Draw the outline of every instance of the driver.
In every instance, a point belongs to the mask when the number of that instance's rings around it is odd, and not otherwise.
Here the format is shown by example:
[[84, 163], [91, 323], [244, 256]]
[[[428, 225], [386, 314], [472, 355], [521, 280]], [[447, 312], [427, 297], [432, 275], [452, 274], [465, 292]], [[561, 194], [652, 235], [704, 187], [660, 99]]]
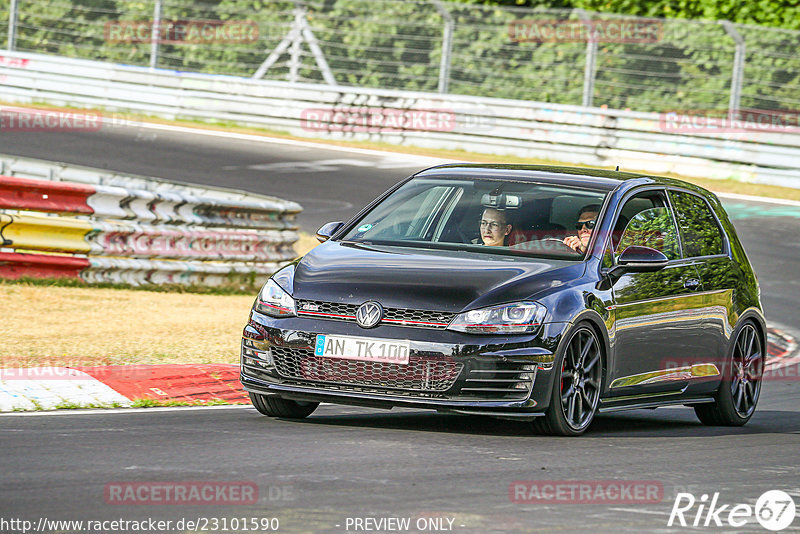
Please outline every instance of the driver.
[[491, 208], [486, 208], [483, 212], [480, 224], [480, 233], [484, 246], [502, 246], [506, 245], [507, 236], [512, 232], [512, 225], [508, 222], [504, 211]]
[[577, 235], [573, 236], [568, 236], [562, 242], [576, 251], [576, 252], [585, 253], [591, 236], [596, 224], [600, 208], [600, 204], [592, 204], [582, 207], [579, 212], [577, 221], [575, 227], [577, 231]]

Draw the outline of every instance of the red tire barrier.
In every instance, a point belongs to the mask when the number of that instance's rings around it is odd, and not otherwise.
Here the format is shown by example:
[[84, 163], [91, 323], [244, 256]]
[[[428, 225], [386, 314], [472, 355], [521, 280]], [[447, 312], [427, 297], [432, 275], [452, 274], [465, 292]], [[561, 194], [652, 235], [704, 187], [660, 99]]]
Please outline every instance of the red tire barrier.
[[[0, 175], [0, 246], [10, 251], [0, 257], [0, 278], [79, 278], [88, 283], [112, 282], [133, 285], [169, 283], [211, 285], [259, 283], [296, 255], [291, 246], [298, 238], [294, 218], [302, 209], [299, 204], [271, 197], [230, 190], [198, 188], [181, 184], [140, 177], [112, 177], [115, 185], [106, 183], [108, 177], [88, 170], [72, 170], [54, 166], [41, 173], [41, 162], [35, 162], [37, 175], [48, 176], [53, 179]], [[64, 174], [81, 182], [60, 181]], [[68, 257], [65, 252], [89, 257]], [[31, 255], [39, 250], [49, 254]], [[19, 171], [11, 168], [9, 175]]]
[[89, 185], [5, 176], [0, 176], [0, 209], [10, 209], [33, 210], [45, 212], [83, 214], [93, 214], [94, 210], [87, 204], [87, 199], [96, 192], [95, 188]]
[[23, 277], [46, 278], [80, 278], [80, 274], [83, 269], [89, 267], [90, 263], [88, 259], [71, 256], [38, 254], [31, 254], [0, 252], [0, 278], [15, 279]]

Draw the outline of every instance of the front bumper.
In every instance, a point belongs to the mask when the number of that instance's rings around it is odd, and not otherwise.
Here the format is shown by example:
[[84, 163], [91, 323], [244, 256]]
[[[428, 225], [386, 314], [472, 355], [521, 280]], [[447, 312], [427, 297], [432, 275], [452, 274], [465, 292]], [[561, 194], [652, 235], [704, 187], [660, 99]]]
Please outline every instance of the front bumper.
[[[241, 381], [246, 391], [266, 395], [276, 395], [290, 400], [325, 402], [391, 409], [396, 406], [520, 419], [530, 419], [541, 415], [548, 405], [552, 382], [554, 354], [566, 323], [546, 323], [536, 335], [489, 336], [420, 328], [382, 325], [372, 329], [363, 329], [352, 323], [304, 317], [274, 318], [252, 311], [242, 339]], [[407, 340], [410, 344], [410, 361], [408, 366], [317, 357], [313, 352], [317, 334], [356, 336], [368, 338]]]

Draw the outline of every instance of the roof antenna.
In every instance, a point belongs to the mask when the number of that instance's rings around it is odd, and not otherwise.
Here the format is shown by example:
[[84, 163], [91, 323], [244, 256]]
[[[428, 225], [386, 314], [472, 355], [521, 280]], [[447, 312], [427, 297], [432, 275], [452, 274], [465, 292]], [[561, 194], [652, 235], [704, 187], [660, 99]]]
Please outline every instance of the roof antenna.
[[618, 171], [619, 171], [619, 165], [617, 165], [615, 170]]

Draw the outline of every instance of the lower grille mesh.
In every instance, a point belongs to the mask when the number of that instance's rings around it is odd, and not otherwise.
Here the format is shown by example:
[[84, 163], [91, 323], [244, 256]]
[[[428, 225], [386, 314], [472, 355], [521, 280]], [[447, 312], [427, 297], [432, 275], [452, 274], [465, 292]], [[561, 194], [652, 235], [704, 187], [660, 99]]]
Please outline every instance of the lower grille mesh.
[[463, 368], [463, 364], [446, 358], [421, 358], [412, 355], [407, 365], [323, 357], [315, 356], [311, 349], [293, 349], [273, 346], [271, 349], [277, 372], [285, 378], [321, 383], [353, 385], [427, 392], [444, 392], [452, 387]]

